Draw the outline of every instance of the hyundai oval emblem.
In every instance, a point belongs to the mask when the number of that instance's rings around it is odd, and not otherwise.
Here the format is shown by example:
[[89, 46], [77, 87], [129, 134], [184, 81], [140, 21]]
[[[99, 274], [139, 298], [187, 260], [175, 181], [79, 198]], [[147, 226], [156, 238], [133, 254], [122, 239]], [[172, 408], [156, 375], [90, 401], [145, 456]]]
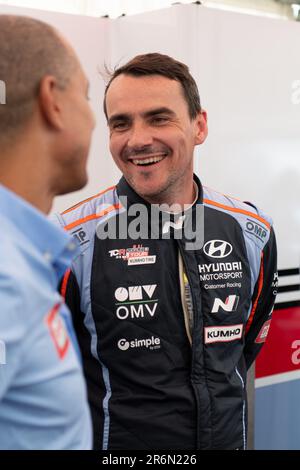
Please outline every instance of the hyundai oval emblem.
[[221, 240], [209, 240], [204, 246], [204, 252], [209, 256], [215, 258], [224, 258], [228, 256], [232, 251], [233, 250], [232, 246], [229, 242]]

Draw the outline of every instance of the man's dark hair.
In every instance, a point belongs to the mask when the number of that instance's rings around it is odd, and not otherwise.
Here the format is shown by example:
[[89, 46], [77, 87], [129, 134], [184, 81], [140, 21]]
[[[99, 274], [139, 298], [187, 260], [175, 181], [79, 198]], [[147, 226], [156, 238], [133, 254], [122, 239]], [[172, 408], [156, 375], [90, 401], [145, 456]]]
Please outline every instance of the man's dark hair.
[[191, 75], [187, 66], [184, 64], [166, 55], [158, 53], [147, 53], [149, 54], [138, 55], [136, 56], [124, 65], [114, 70], [110, 77], [110, 78], [105, 90], [103, 106], [105, 115], [107, 119], [106, 97], [108, 90], [113, 80], [121, 74], [138, 77], [143, 76], [160, 75], [170, 79], [175, 80], [181, 84], [184, 97], [187, 103], [190, 118], [194, 119], [201, 110], [200, 98], [198, 89], [195, 81]]
[[27, 17], [8, 15], [0, 15], [0, 80], [5, 83], [6, 95], [4, 104], [0, 104], [0, 139], [1, 145], [5, 142], [10, 143], [16, 136], [18, 132], [31, 116], [42, 78], [46, 75], [52, 75], [56, 77], [59, 87], [64, 90], [77, 66], [76, 60], [71, 51], [66, 48], [55, 29], [49, 25], [38, 20]]

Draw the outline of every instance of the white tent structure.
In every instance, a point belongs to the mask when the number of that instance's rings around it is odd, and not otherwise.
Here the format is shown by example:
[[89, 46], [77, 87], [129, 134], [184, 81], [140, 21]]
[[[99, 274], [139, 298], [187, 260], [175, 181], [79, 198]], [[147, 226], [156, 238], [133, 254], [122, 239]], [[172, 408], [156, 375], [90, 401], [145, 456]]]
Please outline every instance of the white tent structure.
[[[91, 83], [91, 99], [98, 123], [94, 135], [89, 164], [90, 182], [84, 190], [57, 199], [54, 210], [62, 210], [116, 182], [120, 175], [109, 154], [107, 128], [102, 109], [104, 83], [99, 73], [105, 63], [111, 66], [125, 62], [138, 53], [156, 51], [168, 54], [188, 64], [198, 84], [203, 107], [208, 111], [209, 138], [195, 153], [195, 171], [205, 185], [260, 206], [274, 218], [278, 242], [280, 275], [279, 305], [274, 314], [274, 332], [283, 340], [282, 346], [271, 342], [258, 368], [256, 384], [256, 419], [255, 438], [256, 448], [300, 448], [300, 436], [297, 430], [300, 419], [300, 407], [292, 401], [300, 394], [300, 375], [297, 362], [291, 360], [294, 350], [291, 345], [300, 337], [300, 316], [299, 266], [300, 254], [300, 128], [300, 75], [298, 46], [300, 35], [300, 23], [259, 17], [207, 8], [196, 4], [171, 6], [165, 9], [113, 19], [64, 14], [0, 5], [0, 13], [25, 14], [44, 20], [58, 28], [73, 44], [82, 62]], [[271, 364], [275, 347], [285, 348], [285, 359]]]

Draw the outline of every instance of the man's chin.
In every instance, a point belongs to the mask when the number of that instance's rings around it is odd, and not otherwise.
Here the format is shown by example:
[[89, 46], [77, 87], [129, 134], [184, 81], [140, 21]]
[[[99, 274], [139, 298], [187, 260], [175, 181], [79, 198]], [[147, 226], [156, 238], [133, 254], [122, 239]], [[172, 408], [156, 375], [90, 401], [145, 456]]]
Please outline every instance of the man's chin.
[[63, 195], [71, 193], [83, 189], [86, 185], [88, 181], [88, 179], [87, 175], [84, 175], [80, 178], [74, 179], [71, 181], [65, 181], [65, 184], [61, 186], [58, 190], [57, 196], [59, 195]]
[[164, 198], [164, 196], [166, 188], [163, 186], [156, 186], [148, 187], [136, 185], [135, 188], [133, 185], [133, 188], [138, 195], [147, 201], [153, 203], [160, 203]]

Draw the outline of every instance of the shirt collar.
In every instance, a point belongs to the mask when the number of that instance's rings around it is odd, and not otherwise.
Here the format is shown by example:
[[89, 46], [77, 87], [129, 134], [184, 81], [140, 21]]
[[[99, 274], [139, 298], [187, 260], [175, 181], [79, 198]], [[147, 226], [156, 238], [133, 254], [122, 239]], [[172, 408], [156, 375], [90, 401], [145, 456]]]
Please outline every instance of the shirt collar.
[[77, 247], [68, 234], [58, 227], [52, 222], [41, 212], [33, 206], [10, 190], [0, 184], [0, 215], [4, 216], [16, 229], [32, 245], [40, 252], [46, 261], [50, 263], [55, 270], [59, 278], [61, 277], [70, 264], [74, 255], [76, 254]]

